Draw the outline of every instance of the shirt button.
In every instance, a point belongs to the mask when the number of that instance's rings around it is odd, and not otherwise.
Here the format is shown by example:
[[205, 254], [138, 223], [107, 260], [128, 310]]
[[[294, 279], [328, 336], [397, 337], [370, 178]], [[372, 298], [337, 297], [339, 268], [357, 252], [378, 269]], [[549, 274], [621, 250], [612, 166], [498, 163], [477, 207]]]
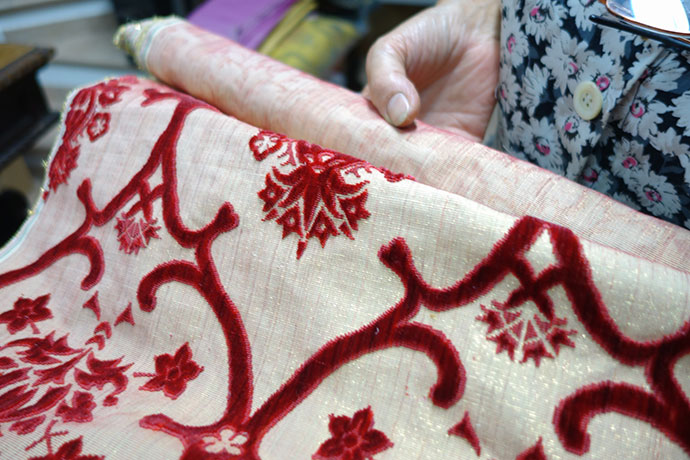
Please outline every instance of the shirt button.
[[601, 112], [603, 101], [602, 93], [594, 82], [590, 81], [586, 81], [581, 83], [575, 88], [574, 99], [574, 108], [577, 114], [584, 120], [591, 120], [597, 117]]

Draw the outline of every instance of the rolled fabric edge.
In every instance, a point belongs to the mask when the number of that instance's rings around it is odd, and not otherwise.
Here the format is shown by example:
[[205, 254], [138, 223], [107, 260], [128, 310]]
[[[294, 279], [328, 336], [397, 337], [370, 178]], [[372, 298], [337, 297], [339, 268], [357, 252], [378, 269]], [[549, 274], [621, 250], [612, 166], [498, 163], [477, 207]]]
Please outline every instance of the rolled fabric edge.
[[161, 81], [215, 106], [227, 114], [260, 128], [278, 132], [364, 159], [373, 164], [415, 176], [420, 182], [467, 198], [506, 214], [514, 216], [531, 215], [569, 228], [582, 238], [690, 273], [690, 232], [686, 229], [639, 212], [598, 192], [544, 169], [443, 130], [418, 122], [414, 128], [399, 130], [387, 124], [362, 96], [317, 79], [178, 18], [156, 18], [123, 26], [116, 40], [117, 45], [131, 52], [141, 66]]

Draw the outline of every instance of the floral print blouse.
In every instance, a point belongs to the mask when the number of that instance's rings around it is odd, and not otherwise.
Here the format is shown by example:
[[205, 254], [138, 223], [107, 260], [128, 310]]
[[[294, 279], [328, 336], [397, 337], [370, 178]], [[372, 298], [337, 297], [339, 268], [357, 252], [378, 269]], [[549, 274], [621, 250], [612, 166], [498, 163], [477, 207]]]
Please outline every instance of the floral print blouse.
[[[606, 7], [596, 0], [504, 0], [502, 9], [501, 52], [500, 76], [497, 96], [500, 112], [497, 136], [498, 148], [606, 194], [636, 209], [690, 229], [690, 53], [668, 48], [660, 43], [614, 29], [598, 26], [589, 20], [590, 14], [604, 14]], [[594, 117], [582, 115], [582, 85], [588, 86], [601, 103]]]

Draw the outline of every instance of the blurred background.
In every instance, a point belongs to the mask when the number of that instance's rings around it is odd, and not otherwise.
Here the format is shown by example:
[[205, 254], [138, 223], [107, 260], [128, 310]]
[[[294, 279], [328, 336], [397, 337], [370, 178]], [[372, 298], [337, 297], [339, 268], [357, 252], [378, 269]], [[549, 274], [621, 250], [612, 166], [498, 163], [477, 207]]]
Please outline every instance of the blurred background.
[[47, 159], [58, 134], [58, 117], [69, 91], [105, 78], [135, 73], [141, 75], [127, 56], [112, 44], [112, 38], [119, 24], [153, 16], [178, 15], [194, 23], [311, 74], [357, 91], [365, 85], [364, 60], [368, 49], [375, 39], [435, 0], [70, 0], [0, 0], [0, 122], [3, 126], [0, 135], [0, 247], [12, 236], [40, 197]]

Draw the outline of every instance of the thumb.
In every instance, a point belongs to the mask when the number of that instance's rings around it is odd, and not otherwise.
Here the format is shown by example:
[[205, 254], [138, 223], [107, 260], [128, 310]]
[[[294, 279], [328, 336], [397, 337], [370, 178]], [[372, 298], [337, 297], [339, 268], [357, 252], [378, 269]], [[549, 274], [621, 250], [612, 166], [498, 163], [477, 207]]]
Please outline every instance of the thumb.
[[400, 127], [406, 126], [412, 123], [419, 113], [420, 105], [419, 95], [412, 82], [408, 79], [405, 65], [407, 49], [400, 35], [387, 35], [377, 40], [368, 52], [366, 62], [367, 86], [364, 92], [365, 96], [370, 99], [379, 112], [390, 124]]

